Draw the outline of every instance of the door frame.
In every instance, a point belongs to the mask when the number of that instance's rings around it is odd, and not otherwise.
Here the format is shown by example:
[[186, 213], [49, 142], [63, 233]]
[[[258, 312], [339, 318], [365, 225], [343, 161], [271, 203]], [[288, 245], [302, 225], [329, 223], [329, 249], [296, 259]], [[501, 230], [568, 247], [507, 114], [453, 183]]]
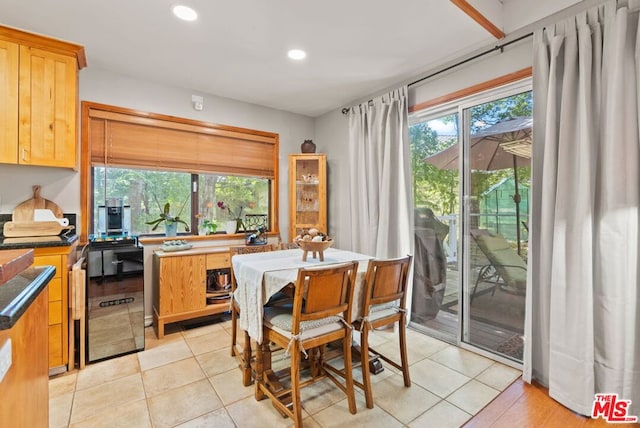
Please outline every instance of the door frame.
[[[445, 115], [457, 113], [458, 117], [459, 168], [461, 181], [458, 189], [459, 205], [459, 217], [457, 226], [458, 240], [458, 254], [457, 267], [460, 274], [457, 286], [459, 299], [462, 298], [458, 317], [457, 336], [455, 340], [455, 345], [463, 349], [468, 350], [496, 361], [515, 368], [522, 369], [523, 364], [481, 348], [463, 340], [465, 328], [469, 326], [469, 313], [468, 308], [470, 297], [465, 288], [466, 281], [471, 278], [470, 273], [470, 248], [468, 215], [470, 214], [470, 206], [469, 189], [470, 185], [469, 152], [470, 129], [469, 124], [469, 111], [472, 107], [506, 97], [533, 90], [532, 78], [528, 77], [521, 80], [491, 89], [410, 114], [409, 125], [434, 119]], [[411, 324], [413, 328], [433, 337], [451, 343], [451, 337], [426, 326]], [[411, 311], [409, 311], [409, 323], [411, 323]], [[525, 313], [525, 323], [529, 314]]]

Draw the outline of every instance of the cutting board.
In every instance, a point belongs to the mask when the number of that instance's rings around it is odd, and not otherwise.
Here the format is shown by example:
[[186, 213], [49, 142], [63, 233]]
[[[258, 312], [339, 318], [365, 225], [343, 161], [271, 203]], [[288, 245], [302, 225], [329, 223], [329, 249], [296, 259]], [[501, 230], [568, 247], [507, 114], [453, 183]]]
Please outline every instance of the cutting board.
[[30, 222], [34, 220], [34, 209], [48, 209], [52, 211], [57, 218], [63, 218], [63, 210], [55, 203], [47, 199], [42, 198], [40, 193], [41, 191], [41, 186], [37, 185], [32, 186], [33, 192], [33, 198], [24, 201], [16, 206], [13, 211], [12, 218], [13, 222]]
[[28, 236], [32, 237], [43, 236], [57, 236], [65, 229], [71, 229], [75, 226], [66, 226], [68, 227], [61, 226], [57, 221], [43, 221], [39, 222], [31, 221], [25, 221], [19, 222], [13, 221], [9, 221], [4, 223], [3, 233], [5, 237], [23, 237]]

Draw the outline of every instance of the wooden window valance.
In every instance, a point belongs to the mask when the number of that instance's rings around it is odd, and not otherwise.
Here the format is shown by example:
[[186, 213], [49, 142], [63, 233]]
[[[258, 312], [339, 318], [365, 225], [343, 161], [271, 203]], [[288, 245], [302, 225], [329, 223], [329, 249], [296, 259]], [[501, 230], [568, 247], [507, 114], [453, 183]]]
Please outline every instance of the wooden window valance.
[[181, 171], [199, 173], [218, 173], [259, 177], [273, 179], [277, 176], [278, 154], [278, 134], [208, 123], [87, 102], [83, 102], [83, 131], [89, 142], [89, 154], [92, 165], [104, 165]]

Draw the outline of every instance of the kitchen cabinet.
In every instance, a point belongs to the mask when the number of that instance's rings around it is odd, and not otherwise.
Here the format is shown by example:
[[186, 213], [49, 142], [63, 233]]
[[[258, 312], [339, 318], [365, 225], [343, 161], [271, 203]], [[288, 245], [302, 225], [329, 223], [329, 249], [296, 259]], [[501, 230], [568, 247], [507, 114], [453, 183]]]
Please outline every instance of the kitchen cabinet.
[[207, 277], [213, 277], [207, 273], [230, 270], [229, 252], [228, 248], [218, 247], [202, 247], [183, 251], [175, 252], [155, 251], [153, 262], [153, 325], [158, 338], [164, 337], [164, 324], [230, 311], [229, 292], [216, 292], [208, 291]]
[[311, 228], [317, 228], [323, 233], [328, 234], [327, 223], [327, 195], [326, 172], [326, 154], [291, 154], [289, 158], [289, 197], [290, 221], [289, 240], [291, 241], [304, 230]]
[[0, 26], [0, 134], [2, 138], [2, 144], [0, 148], [0, 163], [77, 168], [77, 119], [78, 97], [78, 70], [86, 65], [84, 50], [81, 46]]
[[19, 48], [18, 44], [6, 41], [0, 39], [0, 142], [0, 162], [5, 163], [16, 163], [18, 156], [18, 66]]
[[[47, 427], [49, 419], [49, 379], [48, 365], [42, 355], [47, 352], [47, 313], [48, 307], [46, 281], [43, 277], [51, 277], [51, 269], [34, 269], [30, 268], [17, 275], [14, 284], [0, 285], [0, 292], [7, 293], [3, 296], [0, 310], [6, 322], [15, 315], [15, 322], [10, 322], [10, 327], [4, 329], [0, 328], [0, 351], [3, 370], [0, 377], [0, 427]], [[12, 287], [15, 293], [8, 306], [3, 298], [12, 293]], [[19, 310], [15, 308], [22, 305], [28, 306]], [[12, 363], [6, 365], [9, 355]]]
[[48, 352], [49, 370], [50, 375], [58, 374], [66, 371], [68, 362], [68, 279], [68, 272], [75, 261], [76, 243], [68, 246], [34, 248], [34, 266], [53, 266], [57, 269], [54, 276], [49, 283], [48, 304], [48, 334], [49, 348]]

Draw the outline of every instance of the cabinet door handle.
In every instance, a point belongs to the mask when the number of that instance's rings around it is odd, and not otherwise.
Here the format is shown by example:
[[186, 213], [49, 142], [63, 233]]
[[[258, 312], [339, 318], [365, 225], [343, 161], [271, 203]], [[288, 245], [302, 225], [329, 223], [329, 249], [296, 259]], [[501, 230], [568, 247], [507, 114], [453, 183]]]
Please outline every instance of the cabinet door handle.
[[26, 161], [26, 149], [24, 148], [22, 148], [22, 160], [25, 161]]

